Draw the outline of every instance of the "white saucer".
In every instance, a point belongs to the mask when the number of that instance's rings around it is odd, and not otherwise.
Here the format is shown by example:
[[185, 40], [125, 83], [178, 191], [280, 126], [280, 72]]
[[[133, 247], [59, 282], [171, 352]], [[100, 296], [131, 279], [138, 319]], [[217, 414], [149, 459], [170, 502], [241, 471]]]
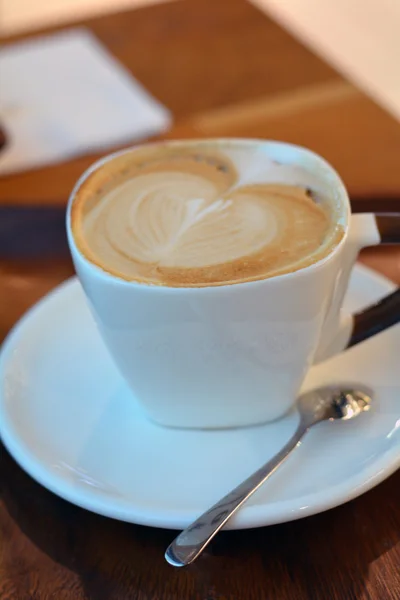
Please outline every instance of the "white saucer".
[[[140, 524], [170, 528], [182, 528], [264, 462], [281, 447], [295, 429], [297, 418], [293, 413], [277, 423], [251, 428], [223, 431], [187, 431], [164, 429], [145, 420], [116, 371], [100, 339], [77, 280], [73, 279], [56, 289], [25, 316], [5, 342], [0, 361], [0, 430], [3, 442], [17, 461], [33, 478], [58, 495], [82, 507], [107, 516]], [[331, 382], [361, 381], [376, 390], [376, 401], [372, 411], [349, 423], [325, 423], [311, 431], [295, 454], [231, 521], [230, 528], [247, 528], [287, 521], [320, 512], [350, 500], [378, 484], [400, 466], [400, 325], [312, 370], [305, 387]], [[354, 310], [392, 290], [392, 283], [364, 268], [358, 266], [354, 272], [347, 303]]]

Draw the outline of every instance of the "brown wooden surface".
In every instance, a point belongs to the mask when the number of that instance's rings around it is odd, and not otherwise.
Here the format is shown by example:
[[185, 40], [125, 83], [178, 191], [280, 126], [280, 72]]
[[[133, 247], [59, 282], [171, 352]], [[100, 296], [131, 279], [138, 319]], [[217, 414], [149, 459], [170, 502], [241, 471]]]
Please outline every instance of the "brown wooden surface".
[[[84, 511], [59, 499], [28, 478], [0, 446], [0, 598], [18, 600], [76, 599], [199, 600], [400, 600], [400, 476], [399, 472], [374, 490], [344, 506], [301, 521], [253, 531], [225, 533], [218, 538], [206, 556], [189, 570], [175, 570], [164, 562], [163, 551], [174, 533], [115, 522]], [[308, 146], [326, 156], [342, 174], [356, 205], [363, 207], [367, 198], [372, 198], [372, 207], [385, 207], [384, 196], [392, 208], [400, 210], [400, 124], [244, 0], [187, 0], [89, 21], [89, 27], [144, 85], [172, 110], [176, 121], [168, 137], [251, 136], [288, 140]], [[14, 322], [31, 304], [72, 273], [71, 262], [61, 256], [26, 259], [0, 257], [0, 338], [4, 337]], [[73, 183], [95, 157], [87, 156], [56, 166], [0, 179], [0, 204], [12, 206], [29, 204], [64, 205]], [[395, 248], [382, 248], [365, 251], [363, 260], [400, 283], [400, 252]]]

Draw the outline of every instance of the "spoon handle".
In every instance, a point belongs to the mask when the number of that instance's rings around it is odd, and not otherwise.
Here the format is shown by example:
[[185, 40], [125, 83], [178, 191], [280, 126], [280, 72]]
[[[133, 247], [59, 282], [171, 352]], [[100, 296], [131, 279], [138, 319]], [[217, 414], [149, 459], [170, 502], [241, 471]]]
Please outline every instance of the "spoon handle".
[[279, 467], [297, 446], [308, 429], [307, 425], [300, 422], [296, 432], [280, 451], [264, 465], [203, 514], [187, 528], [179, 534], [167, 549], [165, 555], [166, 560], [172, 565], [178, 567], [185, 566], [197, 559], [212, 539], [216, 535], [232, 516]]

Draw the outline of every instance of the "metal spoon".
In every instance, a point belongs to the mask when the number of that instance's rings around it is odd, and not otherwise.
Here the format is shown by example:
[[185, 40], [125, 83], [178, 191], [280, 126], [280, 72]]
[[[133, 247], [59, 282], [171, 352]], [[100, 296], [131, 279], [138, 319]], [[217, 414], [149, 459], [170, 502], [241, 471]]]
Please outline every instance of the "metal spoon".
[[331, 386], [317, 389], [304, 394], [298, 399], [298, 408], [300, 415], [300, 422], [293, 436], [277, 454], [263, 466], [208, 510], [178, 536], [168, 548], [165, 554], [165, 558], [171, 565], [179, 567], [188, 565], [198, 558], [212, 539], [235, 513], [278, 468], [288, 457], [293, 450], [298, 447], [302, 438], [312, 426], [326, 420], [349, 420], [370, 408], [372, 394], [370, 390], [340, 388]]

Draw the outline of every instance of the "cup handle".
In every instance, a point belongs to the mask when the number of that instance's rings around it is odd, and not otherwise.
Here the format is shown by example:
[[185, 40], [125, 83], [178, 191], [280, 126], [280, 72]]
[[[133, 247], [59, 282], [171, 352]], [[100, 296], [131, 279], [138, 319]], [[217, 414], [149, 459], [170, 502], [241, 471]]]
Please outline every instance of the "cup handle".
[[374, 304], [367, 307], [360, 312], [352, 315], [352, 327], [350, 337], [345, 348], [349, 348], [375, 335], [400, 322], [400, 287], [393, 292]]
[[[354, 314], [352, 318], [353, 323], [350, 337], [346, 347], [347, 348], [351, 347], [375, 335], [400, 322], [400, 287], [376, 303], [367, 307], [360, 312]], [[374, 219], [380, 240], [378, 244], [400, 244], [400, 214], [393, 213], [385, 214], [371, 214], [371, 218]]]
[[[326, 359], [335, 354], [358, 344], [400, 322], [400, 288], [398, 288], [377, 302], [352, 315], [345, 315], [341, 317], [334, 336], [327, 344], [319, 348], [315, 358], [315, 363]], [[355, 235], [350, 243], [351, 262], [354, 262], [360, 249], [367, 246], [385, 244], [400, 244], [400, 213], [381, 214], [376, 213], [353, 215]], [[351, 268], [348, 268], [347, 279], [350, 274]], [[366, 229], [368, 233], [364, 236]]]

